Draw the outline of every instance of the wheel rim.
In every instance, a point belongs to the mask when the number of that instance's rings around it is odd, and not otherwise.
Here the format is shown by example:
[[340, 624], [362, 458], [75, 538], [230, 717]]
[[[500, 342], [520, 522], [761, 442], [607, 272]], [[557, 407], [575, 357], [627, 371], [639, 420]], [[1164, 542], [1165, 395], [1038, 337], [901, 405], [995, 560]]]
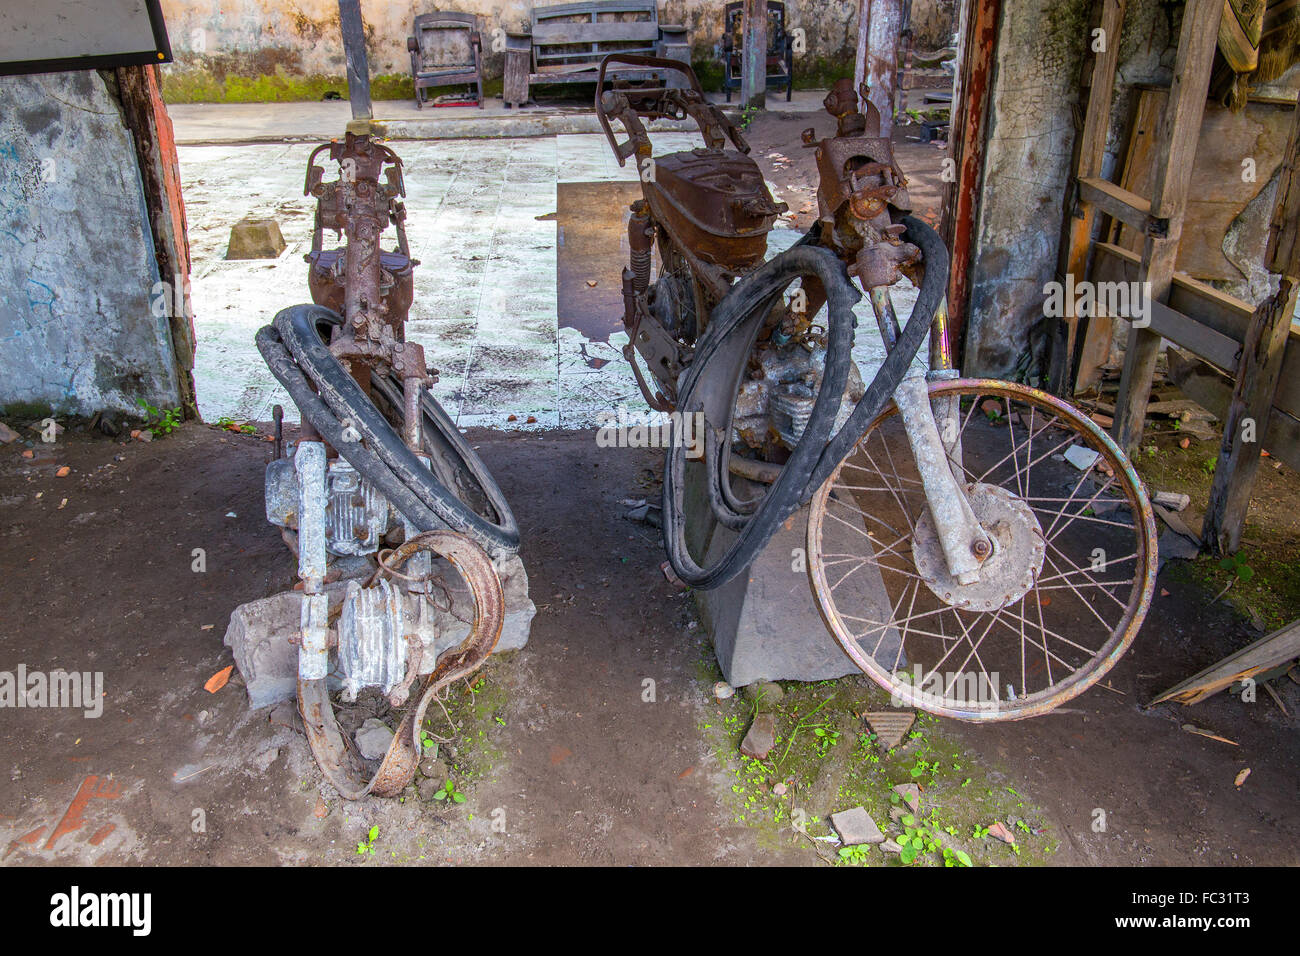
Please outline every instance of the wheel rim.
[[[1130, 645], [1149, 605], [1156, 571], [1155, 522], [1139, 478], [1114, 442], [1092, 421], [1061, 400], [1028, 387], [999, 381], [959, 380], [930, 385], [931, 401], [949, 410], [936, 416], [945, 439], [956, 437], [964, 451], [962, 478], [981, 521], [997, 527], [1003, 539], [981, 570], [982, 590], [954, 588], [926, 535], [928, 511], [897, 411], [892, 405], [867, 428], [849, 455], [813, 495], [808, 526], [808, 572], [819, 609], [835, 640], [864, 672], [893, 695], [894, 703], [961, 719], [986, 721], [1018, 719], [1044, 713], [1083, 692], [1102, 677]], [[1097, 459], [1084, 470], [1057, 459], [1072, 444], [1097, 453]]]

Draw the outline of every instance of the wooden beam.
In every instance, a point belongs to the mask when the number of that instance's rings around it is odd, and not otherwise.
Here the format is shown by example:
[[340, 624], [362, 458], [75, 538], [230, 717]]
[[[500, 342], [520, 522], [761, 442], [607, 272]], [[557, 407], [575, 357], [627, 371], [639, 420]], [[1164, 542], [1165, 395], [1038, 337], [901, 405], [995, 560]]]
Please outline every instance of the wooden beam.
[[[1158, 128], [1153, 163], [1155, 183], [1151, 201], [1151, 216], [1167, 225], [1163, 235], [1149, 231], [1145, 239], [1142, 255], [1142, 279], [1150, 284], [1152, 300], [1166, 302], [1172, 281], [1200, 128], [1205, 109], [1223, 4], [1220, 0], [1188, 0], [1185, 7], [1169, 97]], [[1161, 336], [1147, 329], [1130, 328], [1113, 433], [1118, 444], [1127, 452], [1140, 443]]]
[[767, 52], [768, 48], [767, 25], [767, 0], [744, 0], [742, 27], [741, 103], [749, 108], [765, 109], [767, 84]]
[[1174, 701], [1185, 704], [1193, 704], [1224, 689], [1241, 680], [1264, 672], [1300, 656], [1300, 619], [1259, 640], [1158, 695], [1148, 706], [1167, 701]]
[[857, 55], [855, 70], [855, 84], [859, 89], [865, 80], [869, 90], [869, 99], [879, 112], [881, 119], [880, 137], [891, 139], [894, 117], [900, 38], [903, 27], [903, 0], [860, 0], [860, 12]]
[[167, 316], [182, 405], [188, 418], [198, 418], [193, 371], [196, 341], [189, 283], [191, 270], [186, 218], [173, 127], [161, 96], [157, 65], [120, 67], [115, 71], [125, 124], [130, 131], [134, 142], [159, 278], [171, 292]]
[[340, 25], [345, 55], [347, 79], [353, 120], [361, 119], [366, 120], [373, 118], [367, 57], [365, 47], [364, 25], [359, 0], [338, 0]]
[[962, 30], [950, 125], [949, 152], [955, 161], [954, 180], [946, 184], [940, 232], [950, 251], [950, 275], [948, 296], [950, 337], [960, 366], [970, 289], [970, 270], [973, 253], [973, 236], [986, 151], [992, 79], [995, 71], [1001, 0], [964, 0], [961, 15]]

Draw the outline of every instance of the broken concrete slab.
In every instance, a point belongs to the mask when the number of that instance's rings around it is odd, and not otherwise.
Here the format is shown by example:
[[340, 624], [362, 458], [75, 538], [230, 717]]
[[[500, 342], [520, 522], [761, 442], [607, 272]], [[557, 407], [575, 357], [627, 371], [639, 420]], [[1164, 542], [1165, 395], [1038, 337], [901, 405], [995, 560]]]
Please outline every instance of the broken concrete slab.
[[907, 783], [909, 784], [899, 784], [892, 787], [893, 792], [899, 795], [903, 802], [913, 814], [919, 812], [919, 804], [920, 792], [919, 787], [915, 784]]
[[877, 844], [884, 842], [885, 836], [873, 819], [861, 805], [850, 809], [830, 814], [831, 823], [844, 845]]
[[744, 694], [747, 699], [753, 702], [761, 710], [773, 707], [783, 699], [784, 692], [780, 685], [772, 681], [762, 681], [753, 683], [745, 687]]
[[18, 433], [2, 422], [0, 422], [0, 444], [8, 444], [18, 439], [19, 437]]
[[229, 260], [240, 260], [266, 258], [277, 258], [287, 247], [276, 220], [245, 218], [232, 225], [225, 258]]

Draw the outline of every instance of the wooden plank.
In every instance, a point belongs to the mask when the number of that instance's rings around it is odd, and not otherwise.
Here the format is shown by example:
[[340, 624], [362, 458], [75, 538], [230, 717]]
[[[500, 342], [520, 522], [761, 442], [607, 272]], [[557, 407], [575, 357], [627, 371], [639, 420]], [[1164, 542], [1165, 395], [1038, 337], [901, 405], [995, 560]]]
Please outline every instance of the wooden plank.
[[584, 15], [591, 15], [625, 13], [647, 13], [657, 20], [657, 0], [591, 0], [583, 2], [549, 5], [543, 7], [533, 6], [532, 19], [535, 24], [546, 20]]
[[557, 22], [553, 23], [540, 23], [533, 29], [533, 44], [538, 47], [624, 41], [629, 42], [656, 43], [660, 35], [658, 25], [653, 22], [613, 22], [579, 23]]
[[[1155, 186], [1151, 201], [1151, 213], [1154, 219], [1168, 222], [1164, 236], [1147, 233], [1142, 254], [1142, 280], [1149, 282], [1152, 298], [1163, 303], [1168, 299], [1185, 212], [1187, 194], [1200, 125], [1205, 108], [1219, 24], [1223, 11], [1221, 0], [1188, 0], [1184, 11], [1170, 94], [1158, 129], [1155, 162]], [[1139, 444], [1161, 336], [1148, 330], [1130, 327], [1113, 435], [1126, 452]]]
[[[1240, 112], [1235, 113], [1216, 103], [1208, 104], [1199, 135], [1176, 269], [1199, 279], [1240, 281], [1244, 273], [1223, 249], [1223, 240], [1242, 214], [1271, 181], [1284, 153], [1294, 108], [1251, 102]], [[1148, 87], [1140, 90], [1130, 149], [1119, 184], [1138, 194], [1148, 194], [1152, 185], [1150, 155], [1159, 113], [1168, 96], [1165, 90]], [[1238, 224], [1237, 249], [1261, 251], [1267, 239], [1267, 217], [1248, 217]], [[1128, 248], [1141, 248], [1142, 232], [1124, 227], [1115, 242]], [[1249, 157], [1255, 165], [1253, 180], [1243, 177], [1242, 161]]]
[[1174, 701], [1185, 704], [1194, 704], [1244, 679], [1261, 673], [1300, 656], [1300, 620], [1297, 620], [1247, 646], [1155, 697], [1148, 706], [1168, 701]]
[[1118, 185], [1097, 177], [1082, 177], [1078, 180], [1080, 197], [1083, 201], [1095, 204], [1102, 212], [1139, 230], [1145, 231], [1151, 212], [1151, 205], [1150, 201]]
[[950, 335], [959, 365], [963, 346], [965, 322], [969, 299], [970, 271], [973, 253], [973, 232], [978, 211], [977, 205], [985, 155], [992, 80], [996, 65], [997, 40], [1002, 0], [963, 0], [962, 24], [964, 30], [955, 84], [949, 150], [956, 161], [955, 181], [946, 184], [940, 231], [950, 251], [950, 272], [948, 298]]

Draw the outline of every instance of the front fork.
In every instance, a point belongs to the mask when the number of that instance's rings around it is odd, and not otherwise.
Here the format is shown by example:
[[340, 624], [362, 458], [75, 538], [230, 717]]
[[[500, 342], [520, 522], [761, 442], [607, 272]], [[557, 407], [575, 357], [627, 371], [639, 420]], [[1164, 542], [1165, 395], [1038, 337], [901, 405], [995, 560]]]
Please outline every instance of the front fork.
[[[928, 381], [956, 378], [947, 333], [946, 299], [937, 310], [930, 337], [930, 373], [923, 372], [914, 363], [893, 394], [921, 478], [922, 488], [950, 573], [961, 585], [978, 582], [980, 565], [993, 553], [994, 541], [982, 528], [968, 500], [964, 482], [954, 474], [952, 463], [961, 468], [960, 430], [958, 424], [958, 397], [941, 398], [933, 407], [928, 394]], [[897, 342], [899, 326], [886, 285], [870, 289], [871, 302], [887, 348]]]

